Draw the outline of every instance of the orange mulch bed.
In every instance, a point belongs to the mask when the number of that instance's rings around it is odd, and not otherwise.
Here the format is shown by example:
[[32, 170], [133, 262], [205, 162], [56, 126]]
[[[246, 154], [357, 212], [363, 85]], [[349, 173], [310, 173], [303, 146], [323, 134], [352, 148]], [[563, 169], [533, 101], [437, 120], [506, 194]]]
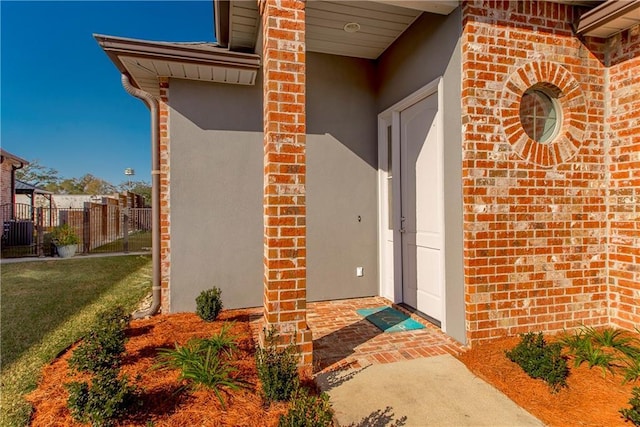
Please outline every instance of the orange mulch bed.
[[631, 422], [625, 422], [618, 409], [630, 407], [628, 403], [634, 384], [622, 385], [623, 377], [620, 373], [613, 375], [608, 372], [605, 377], [599, 367], [590, 368], [584, 363], [576, 369], [571, 359], [568, 360], [570, 371], [566, 386], [554, 394], [543, 380], [530, 378], [518, 365], [510, 361], [505, 355], [505, 351], [514, 348], [519, 341], [520, 337], [512, 337], [479, 344], [458, 357], [474, 374], [488, 382], [508, 396], [515, 402], [549, 426], [609, 426], [622, 425], [631, 426]]
[[[207, 323], [194, 314], [163, 315], [132, 322], [127, 332], [128, 339], [122, 371], [142, 392], [142, 406], [120, 421], [119, 426], [143, 426], [147, 425], [162, 426], [273, 426], [278, 424], [279, 417], [287, 411], [289, 405], [281, 402], [267, 407], [261, 398], [254, 356], [254, 346], [248, 313], [238, 310], [221, 312], [218, 321]], [[212, 391], [205, 389], [193, 392], [178, 390], [182, 384], [178, 380], [178, 371], [153, 369], [158, 348], [165, 347], [173, 348], [174, 343], [184, 344], [192, 337], [209, 337], [220, 331], [224, 321], [234, 321], [233, 326], [229, 332], [238, 337], [239, 354], [237, 364], [239, 377], [249, 382], [250, 387], [234, 391], [226, 390], [223, 394], [226, 405], [225, 410]], [[44, 369], [38, 388], [26, 397], [34, 406], [31, 426], [76, 426], [83, 425], [73, 420], [66, 406], [68, 394], [63, 384], [78, 378], [68, 369], [68, 360], [72, 353], [73, 347]]]

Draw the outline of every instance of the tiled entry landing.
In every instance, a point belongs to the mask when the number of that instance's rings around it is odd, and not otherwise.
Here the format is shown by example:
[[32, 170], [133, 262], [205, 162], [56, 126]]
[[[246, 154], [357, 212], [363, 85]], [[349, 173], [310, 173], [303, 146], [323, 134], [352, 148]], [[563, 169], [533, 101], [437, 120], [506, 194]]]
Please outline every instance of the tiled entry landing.
[[445, 354], [458, 354], [463, 351], [462, 346], [444, 334], [440, 329], [421, 318], [399, 307], [393, 306], [427, 327], [423, 329], [389, 333], [384, 333], [374, 325], [357, 314], [356, 310], [364, 308], [373, 308], [392, 304], [382, 296], [324, 302], [308, 303], [307, 322], [313, 333], [314, 374], [349, 368], [361, 368], [369, 365], [408, 360]]

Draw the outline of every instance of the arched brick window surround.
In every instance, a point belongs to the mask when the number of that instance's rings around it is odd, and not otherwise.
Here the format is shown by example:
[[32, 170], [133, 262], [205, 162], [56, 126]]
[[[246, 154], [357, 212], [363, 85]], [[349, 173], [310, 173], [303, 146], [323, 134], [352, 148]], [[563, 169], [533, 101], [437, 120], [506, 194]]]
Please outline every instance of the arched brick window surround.
[[[519, 157], [538, 166], [547, 168], [564, 163], [576, 155], [582, 145], [587, 126], [587, 102], [579, 83], [568, 70], [559, 64], [547, 61], [533, 61], [525, 64], [516, 69], [505, 82], [501, 97], [501, 106], [500, 112], [503, 131], [507, 140], [511, 144], [514, 151]], [[552, 140], [547, 142], [537, 142], [528, 136], [522, 126], [519, 113], [522, 96], [530, 87], [547, 88], [546, 92], [554, 95], [561, 110], [562, 121], [560, 130]]]

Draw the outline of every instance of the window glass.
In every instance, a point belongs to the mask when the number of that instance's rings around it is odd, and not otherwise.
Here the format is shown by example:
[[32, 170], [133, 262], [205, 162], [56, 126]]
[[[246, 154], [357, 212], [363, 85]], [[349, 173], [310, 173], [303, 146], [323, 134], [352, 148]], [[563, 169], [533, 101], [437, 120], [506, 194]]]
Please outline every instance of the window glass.
[[549, 141], [555, 137], [559, 122], [558, 111], [556, 103], [548, 94], [541, 90], [533, 88], [528, 90], [523, 94], [520, 106], [520, 119], [524, 130], [529, 137], [534, 140], [541, 143]]

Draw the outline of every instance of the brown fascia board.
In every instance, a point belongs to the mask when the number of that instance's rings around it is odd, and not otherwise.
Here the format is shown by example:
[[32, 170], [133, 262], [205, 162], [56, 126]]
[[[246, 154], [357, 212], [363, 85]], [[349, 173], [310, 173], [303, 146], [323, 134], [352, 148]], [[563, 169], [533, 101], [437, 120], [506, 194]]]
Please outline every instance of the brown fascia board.
[[214, 31], [217, 42], [221, 47], [228, 47], [229, 41], [229, 36], [230, 4], [229, 0], [212, 0], [214, 8], [215, 26]]
[[151, 59], [157, 59], [176, 62], [245, 69], [258, 69], [260, 65], [260, 55], [233, 52], [209, 43], [178, 43], [150, 41], [94, 34], [94, 38], [116, 66], [122, 73], [126, 73], [126, 69], [120, 60], [119, 56], [130, 56]]
[[28, 165], [29, 163], [28, 161], [22, 158], [10, 153], [5, 150], [0, 148], [0, 155], [2, 158], [2, 162], [6, 161], [4, 159], [9, 160], [12, 164], [17, 165]]
[[602, 26], [640, 7], [640, 0], [609, 0], [582, 15], [579, 22], [577, 30], [578, 34], [583, 34]]

